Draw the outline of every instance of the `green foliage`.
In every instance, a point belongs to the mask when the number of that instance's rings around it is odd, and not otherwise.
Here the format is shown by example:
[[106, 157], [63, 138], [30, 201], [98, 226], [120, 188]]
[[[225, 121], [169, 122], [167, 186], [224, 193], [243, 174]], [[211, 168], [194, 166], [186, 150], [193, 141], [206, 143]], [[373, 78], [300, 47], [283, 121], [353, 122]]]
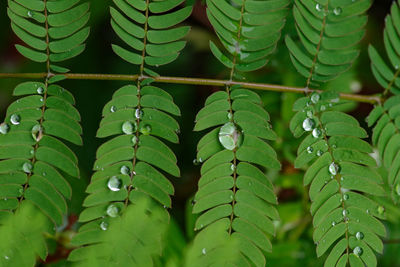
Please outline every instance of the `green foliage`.
[[367, 17], [365, 13], [372, 4], [372, 0], [362, 0], [358, 1], [344, 0], [321, 1], [305, 0], [294, 0], [293, 15], [296, 22], [296, 29], [302, 46], [297, 45], [290, 36], [286, 36], [286, 44], [290, 52], [291, 59], [298, 72], [308, 79], [307, 86], [311, 83], [321, 83], [326, 82], [335, 78], [340, 74], [348, 70], [359, 55], [359, 51], [356, 46], [364, 36], [365, 32], [364, 28], [367, 22]]
[[139, 267], [144, 266], [153, 266], [153, 257], [161, 254], [163, 244], [162, 240], [165, 234], [169, 218], [168, 214], [161, 208], [154, 206], [148, 198], [145, 198], [135, 201], [135, 205], [129, 205], [124, 211], [122, 215], [112, 220], [93, 221], [81, 227], [79, 234], [72, 240], [73, 244], [79, 246], [86, 245], [74, 250], [69, 256], [69, 260], [74, 262], [73, 266], [135, 266]]
[[232, 57], [226, 56], [211, 40], [210, 45], [211, 51], [218, 60], [227, 67], [242, 72], [247, 72], [256, 70], [261, 68], [267, 64], [270, 56], [274, 51], [281, 36], [281, 31], [285, 24], [285, 19], [288, 13], [287, 5], [291, 2], [287, 0], [267, 1], [269, 0], [255, 1], [251, 0], [243, 1], [211, 0], [207, 0], [207, 15], [222, 44]]
[[[358, 45], [364, 36], [371, 0], [295, 0], [292, 9], [290, 0], [205, 0], [207, 17], [219, 40], [218, 44], [210, 40], [210, 51], [228, 70], [228, 79], [224, 84], [225, 90], [212, 93], [196, 116], [194, 130], [201, 134], [194, 163], [201, 164], [197, 191], [186, 215], [186, 237], [181, 228], [180, 221], [169, 217], [175, 188], [169, 178], [181, 176], [178, 160], [172, 149], [179, 141], [180, 126], [176, 118], [182, 114], [169, 93], [154, 84], [159, 75], [154, 69], [175, 61], [185, 47], [190, 29], [184, 22], [191, 14], [194, 1], [174, 0], [114, 0], [110, 8], [111, 26], [123, 45], [112, 44], [112, 50], [123, 60], [136, 66], [137, 71], [128, 71], [138, 79], [118, 89], [104, 106], [97, 136], [103, 140], [97, 151], [91, 179], [78, 221], [79, 228], [66, 224], [67, 202], [75, 192], [68, 182], [80, 176], [78, 158], [67, 144], [82, 145], [81, 117], [72, 94], [56, 83], [68, 78], [68, 69], [57, 64], [83, 52], [89, 33], [89, 4], [74, 0], [8, 0], [7, 14], [11, 22], [11, 28], [24, 44], [15, 47], [24, 57], [41, 64], [46, 70], [43, 80], [20, 83], [14, 90], [17, 100], [9, 105], [4, 122], [0, 124], [0, 266], [33, 266], [55, 251], [53, 242], [74, 237], [62, 248], [69, 252], [68, 263], [73, 266], [188, 266], [268, 266], [269, 261], [295, 259], [292, 252], [305, 244], [297, 240], [310, 238], [316, 246], [316, 255], [325, 266], [378, 266], [377, 254], [383, 253], [387, 227], [382, 221], [400, 218], [399, 210], [386, 199], [389, 191], [395, 203], [400, 202], [400, 17], [399, 2], [394, 2], [384, 30], [384, 44], [391, 68], [373, 46], [368, 47], [374, 76], [385, 90], [367, 120], [369, 128], [374, 126], [370, 145], [367, 132], [354, 116], [342, 112], [349, 106], [332, 90], [308, 92], [348, 71], [360, 54]], [[288, 54], [301, 79], [305, 78], [306, 96], [299, 98], [286, 95], [282, 110], [293, 105], [293, 112], [283, 110], [269, 114], [266, 110], [277, 104], [273, 95], [260, 95], [237, 84], [243, 72], [253, 72], [265, 66], [277, 50], [287, 20], [293, 18], [299, 42], [289, 33], [285, 39]], [[307, 192], [293, 205], [284, 202], [278, 205], [277, 186], [285, 188], [288, 178], [292, 186]], [[287, 128], [300, 140], [295, 158], [294, 150], [282, 148]], [[293, 229], [288, 244], [273, 244], [275, 238], [279, 240], [288, 228]], [[281, 225], [281, 221], [291, 216], [303, 219]], [[284, 62], [281, 50], [275, 57]], [[302, 175], [305, 189], [297, 182]]]

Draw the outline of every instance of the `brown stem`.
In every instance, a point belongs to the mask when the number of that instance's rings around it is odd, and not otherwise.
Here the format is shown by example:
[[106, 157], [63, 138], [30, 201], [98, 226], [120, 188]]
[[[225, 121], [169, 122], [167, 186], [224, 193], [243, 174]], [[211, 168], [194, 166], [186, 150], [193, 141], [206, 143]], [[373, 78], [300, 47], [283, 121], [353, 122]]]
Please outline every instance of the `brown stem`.
[[[219, 86], [224, 87], [228, 85], [239, 85], [244, 88], [251, 89], [268, 91], [281, 92], [298, 93], [300, 94], [316, 92], [321, 93], [321, 90], [312, 90], [307, 88], [301, 87], [284, 86], [278, 85], [257, 83], [241, 82], [222, 80], [202, 78], [171, 77], [170, 77], [161, 76], [157, 77], [152, 77], [156, 82], [161, 83], [197, 85]], [[67, 79], [76, 80], [107, 80], [130, 81], [136, 81], [140, 75], [107, 74], [83, 74], [69, 73], [65, 75]], [[382, 98], [378, 95], [363, 95], [343, 93], [339, 94], [341, 99], [364, 103], [377, 104], [384, 102]], [[37, 79], [45, 78], [48, 73], [0, 73], [0, 78], [14, 78]], [[149, 78], [151, 77], [143, 76], [143, 78]]]

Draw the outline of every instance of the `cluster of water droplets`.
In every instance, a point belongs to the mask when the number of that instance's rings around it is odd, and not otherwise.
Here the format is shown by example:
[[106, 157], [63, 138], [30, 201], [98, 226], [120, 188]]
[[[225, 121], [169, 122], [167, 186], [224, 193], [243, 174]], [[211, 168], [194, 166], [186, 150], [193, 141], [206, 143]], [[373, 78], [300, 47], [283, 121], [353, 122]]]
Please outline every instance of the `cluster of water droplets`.
[[[315, 9], [319, 12], [324, 12], [325, 17], [327, 15], [328, 15], [326, 10], [324, 6], [322, 5], [323, 4], [317, 3], [315, 7]], [[332, 13], [337, 16], [341, 15], [343, 10], [342, 9], [341, 7], [335, 7], [334, 9], [333, 7]], [[353, 1], [354, 3], [354, 0]]]
[[219, 133], [219, 141], [224, 148], [229, 150], [233, 150], [237, 148], [242, 144], [243, 140], [243, 133], [240, 128], [239, 126], [232, 122], [228, 122], [221, 127]]

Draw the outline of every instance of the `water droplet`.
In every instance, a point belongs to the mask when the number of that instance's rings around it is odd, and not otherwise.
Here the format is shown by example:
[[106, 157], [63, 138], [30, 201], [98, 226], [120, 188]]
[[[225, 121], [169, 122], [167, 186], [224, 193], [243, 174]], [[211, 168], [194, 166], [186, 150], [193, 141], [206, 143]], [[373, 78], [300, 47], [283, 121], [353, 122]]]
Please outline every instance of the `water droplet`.
[[135, 111], [135, 118], [137, 119], [141, 119], [143, 116], [143, 111], [141, 109], [137, 108]]
[[42, 98], [40, 98], [40, 102], [43, 102], [45, 100]]
[[203, 161], [204, 160], [200, 157], [198, 160], [199, 163], [202, 163]]
[[6, 255], [4, 256], [5, 260], [9, 260], [9, 256]]
[[308, 118], [312, 118], [314, 114], [312, 110], [310, 110], [306, 112], [306, 114]]
[[119, 213], [119, 209], [116, 205], [112, 204], [110, 204], [107, 208], [106, 212], [108, 216], [113, 217], [117, 217]]
[[[400, 196], [400, 183], [396, 185], [395, 190], [396, 194]], [[1, 129], [0, 131], [1, 133]]]
[[315, 104], [318, 103], [321, 97], [320, 98], [320, 94], [316, 93], [313, 93], [311, 96], [311, 102]]
[[318, 150], [317, 153], [318, 158], [319, 157], [323, 155], [323, 151], [322, 150]]
[[43, 171], [42, 176], [46, 176], [47, 174], [48, 173], [44, 172]]
[[113, 106], [110, 107], [110, 112], [112, 112], [113, 113], [117, 111], [117, 107], [113, 105]]
[[133, 136], [131, 142], [132, 140], [132, 145], [134, 146], [138, 143], [138, 139], [137, 136]]
[[124, 167], [123, 165], [120, 169], [121, 174], [125, 175], [129, 175], [130, 171], [129, 167], [124, 165]]
[[140, 132], [144, 135], [150, 135], [151, 131], [152, 131], [152, 127], [150, 125], [146, 124], [147, 125], [142, 126], [140, 130]]
[[361, 232], [357, 232], [356, 235], [357, 240], [362, 240], [364, 238], [364, 234]]
[[307, 118], [304, 120], [302, 125], [304, 130], [310, 132], [308, 131], [312, 131], [314, 128], [315, 124], [314, 120], [311, 119], [311, 118]]
[[358, 246], [353, 249], [353, 253], [357, 256], [361, 256], [363, 252], [362, 248]]
[[108, 227], [108, 223], [104, 221], [103, 220], [100, 224], [100, 226], [101, 230], [106, 231]]
[[320, 138], [322, 134], [322, 133], [321, 129], [317, 128], [315, 128], [312, 132], [313, 137], [316, 138]]
[[32, 171], [33, 167], [31, 163], [29, 162], [27, 162], [23, 164], [22, 169], [24, 172], [30, 174]]
[[32, 155], [34, 155], [35, 152], [33, 151], [35, 150], [31, 150], [30, 153]]
[[336, 222], [334, 221], [330, 224], [334, 227], [336, 224]]
[[320, 107], [320, 111], [325, 111], [326, 110], [326, 106], [325, 105], [321, 105]]
[[316, 10], [320, 12], [323, 11], [323, 6], [322, 5], [318, 3], [317, 5], [316, 3]]
[[243, 140], [243, 136], [241, 130], [232, 122], [228, 122], [221, 127], [219, 133], [219, 141], [223, 147], [229, 150], [234, 150], [234, 149], [239, 147], [241, 144]]
[[0, 126], [0, 133], [5, 135], [6, 134], [9, 132], [9, 125], [5, 123], [1, 123]]
[[202, 254], [205, 255], [206, 253], [206, 248], [203, 248], [202, 250]]
[[111, 191], [119, 191], [121, 189], [122, 185], [122, 181], [116, 176], [112, 176], [108, 181], [107, 185], [108, 187]]
[[314, 150], [311, 146], [308, 147], [307, 146], [307, 151], [310, 155]]
[[368, 210], [367, 208], [366, 213], [369, 214], [370, 212], [369, 208]]
[[32, 137], [35, 141], [39, 142], [42, 139], [43, 135], [43, 128], [38, 124], [34, 125], [31, 131]]
[[133, 131], [134, 133], [136, 127], [131, 122], [127, 121], [123, 123], [122, 128], [123, 133], [130, 135], [128, 134], [133, 134]]
[[338, 7], [336, 7], [335, 9], [334, 7], [333, 13], [337, 16], [341, 14], [342, 12], [342, 8]]
[[14, 125], [19, 125], [20, 123], [20, 116], [16, 114], [12, 114], [14, 115], [11, 115], [10, 120], [10, 122]]
[[198, 166], [199, 164], [199, 162], [196, 157], [194, 160], [193, 158], [193, 165]]
[[28, 11], [27, 14], [28, 17], [32, 18], [33, 16], [33, 12], [32, 11]]
[[348, 194], [344, 194], [343, 197], [343, 198], [345, 201], [349, 199], [349, 195]]
[[227, 117], [229, 120], [232, 120], [233, 117], [232, 113], [228, 112]]
[[378, 212], [378, 214], [382, 215], [384, 213], [385, 209], [383, 206], [379, 206], [377, 210]]
[[236, 166], [233, 164], [231, 164], [231, 170], [234, 171], [236, 170]]
[[332, 162], [329, 167], [329, 172], [333, 175], [337, 175], [339, 172], [339, 167], [336, 163]]
[[345, 209], [342, 211], [342, 215], [345, 217], [348, 215], [348, 211]]

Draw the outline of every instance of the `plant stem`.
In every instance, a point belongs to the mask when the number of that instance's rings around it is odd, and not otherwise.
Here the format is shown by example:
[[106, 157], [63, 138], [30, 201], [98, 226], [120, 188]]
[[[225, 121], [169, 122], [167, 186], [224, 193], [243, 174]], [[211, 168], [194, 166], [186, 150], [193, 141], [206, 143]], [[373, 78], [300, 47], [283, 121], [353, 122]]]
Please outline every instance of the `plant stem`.
[[[158, 76], [160, 77], [152, 77], [156, 82], [163, 83], [179, 84], [198, 85], [218, 86], [239, 85], [244, 88], [269, 91], [299, 93], [301, 94], [313, 92], [323, 92], [320, 90], [313, 90], [301, 87], [295, 87], [258, 83], [240, 82], [223, 80], [200, 78], [172, 77]], [[139, 75], [108, 74], [82, 74], [68, 73], [62, 75], [65, 75], [67, 79], [76, 80], [107, 80], [130, 81], [134, 81], [138, 79]], [[374, 104], [382, 103], [383, 101], [379, 95], [362, 95], [341, 93], [340, 95], [341, 99], [365, 103]], [[47, 73], [0, 73], [0, 78], [14, 78], [37, 79], [43, 78], [47, 76]], [[142, 77], [146, 79], [151, 77]]]

